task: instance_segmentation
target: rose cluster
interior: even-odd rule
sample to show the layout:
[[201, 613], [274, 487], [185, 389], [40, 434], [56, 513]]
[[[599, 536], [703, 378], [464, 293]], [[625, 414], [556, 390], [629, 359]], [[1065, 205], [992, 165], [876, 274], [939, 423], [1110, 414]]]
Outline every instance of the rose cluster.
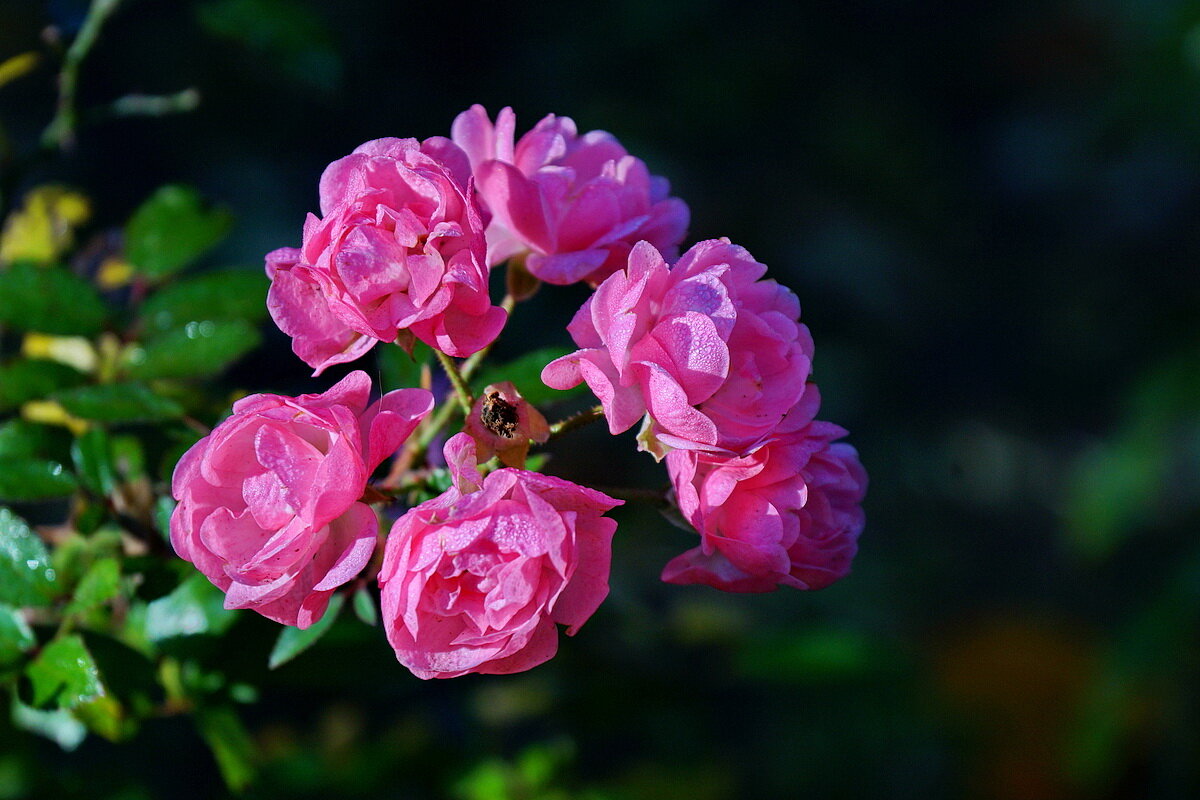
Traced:
[[[530, 445], [544, 443], [557, 431], [508, 381], [489, 386], [474, 399], [454, 358], [482, 359], [522, 294], [513, 290], [512, 274], [558, 286], [581, 282], [595, 288], [567, 328], [579, 350], [546, 364], [541, 379], [555, 390], [586, 384], [596, 396], [612, 435], [641, 424], [637, 446], [665, 462], [672, 486], [669, 499], [700, 536], [697, 544], [665, 565], [662, 580], [739, 592], [822, 588], [848, 573], [862, 527], [866, 475], [842, 428], [816, 419], [820, 395], [811, 381], [813, 342], [792, 292], [765, 277], [767, 268], [727, 239], [701, 241], [679, 256], [689, 219], [688, 207], [608, 132], [579, 133], [572, 119], [550, 115], [517, 140], [515, 115], [506, 107], [494, 120], [478, 105], [456, 118], [449, 138], [374, 140], [328, 166], [319, 182], [320, 217], [309, 214], [298, 246], [267, 254], [270, 314], [314, 373], [357, 359], [380, 341], [410, 350], [417, 339], [434, 349], [458, 395], [444, 400], [468, 408], [462, 431], [444, 442], [444, 468], [430, 451], [445, 420], [428, 388], [400, 389], [370, 403], [371, 380], [360, 370], [318, 395], [249, 397], [180, 460], [173, 481], [172, 545], [224, 591], [228, 608], [250, 608], [284, 624], [307, 628], [323, 616], [333, 594], [377, 580], [386, 636], [401, 663], [421, 678], [522, 671], [546, 661], [557, 649], [557, 625], [573, 634], [606, 598], [615, 521], [604, 515], [622, 502], [593, 489], [523, 468]], [[380, 489], [429, 485], [440, 470], [450, 487], [410, 500], [381, 542], [379, 519], [394, 499]], [[497, 306], [489, 295], [489, 271], [508, 263], [511, 295]], [[372, 473], [394, 456], [388, 480], [372, 485]]]

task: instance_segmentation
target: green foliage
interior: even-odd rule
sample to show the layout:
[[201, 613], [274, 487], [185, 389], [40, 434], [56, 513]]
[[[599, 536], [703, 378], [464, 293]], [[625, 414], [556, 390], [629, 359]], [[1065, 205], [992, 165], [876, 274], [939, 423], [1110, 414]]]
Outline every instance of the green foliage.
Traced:
[[51, 397], [64, 407], [68, 413], [84, 419], [113, 423], [152, 422], [166, 420], [182, 416], [183, 408], [174, 401], [157, 394], [143, 383], [121, 383], [119, 384], [91, 385], [56, 393]]
[[26, 263], [17, 263], [0, 273], [0, 324], [11, 325], [19, 330], [61, 335], [91, 335], [101, 331], [108, 314], [108, 309], [94, 287], [84, 279], [59, 267], [41, 267]]
[[144, 346], [133, 350], [126, 364], [126, 371], [130, 377], [141, 379], [180, 378], [199, 378], [216, 374], [259, 345], [261, 338], [256, 328], [242, 320], [214, 321], [206, 320], [189, 322], [182, 328], [161, 334], [146, 342]]
[[392, 345], [379, 345], [375, 349], [382, 389], [386, 391], [420, 386], [422, 368], [431, 363], [432, 351], [428, 345], [418, 341], [414, 345], [411, 356], [398, 346]]
[[377, 604], [371, 592], [364, 586], [355, 592], [353, 598], [353, 605], [356, 616], [363, 622], [368, 625], [375, 626], [378, 622], [378, 611]]
[[230, 270], [226, 269], [186, 278], [162, 287], [141, 304], [138, 313], [143, 329], [150, 335], [182, 329], [189, 322], [204, 321], [241, 320], [256, 322], [266, 318], [266, 294], [269, 282], [260, 270]]
[[148, 604], [128, 622], [128, 626], [135, 637], [151, 644], [157, 644], [174, 638], [204, 634], [218, 635], [228, 629], [237, 619], [236, 612], [224, 609], [224, 595], [201, 574], [193, 573], [188, 577], [171, 593]]
[[269, 656], [269, 668], [274, 669], [290, 661], [316, 643], [333, 625], [345, 601], [344, 594], [334, 594], [331, 598], [326, 612], [322, 618], [305, 630], [292, 627], [283, 628]]
[[18, 659], [20, 655], [31, 650], [37, 642], [33, 632], [19, 609], [6, 605], [0, 604], [0, 669]]
[[0, 366], [0, 413], [20, 406], [27, 401], [42, 398], [58, 390], [76, 387], [87, 381], [87, 376], [69, 366], [53, 361], [34, 359], [18, 359], [4, 366]]
[[193, 263], [223, 239], [232, 224], [232, 218], [227, 210], [206, 208], [197, 192], [189, 187], [169, 185], [158, 189], [135, 213], [125, 228], [126, 256], [138, 272], [153, 280], [161, 280]]
[[12, 707], [12, 721], [16, 727], [40, 735], [57, 743], [63, 750], [72, 751], [78, 747], [87, 736], [87, 728], [68, 711], [59, 709], [53, 710], [40, 710], [28, 706], [14, 696]]
[[107, 431], [100, 427], [92, 427], [76, 439], [72, 445], [71, 452], [73, 464], [80, 481], [87, 489], [100, 496], [106, 496], [112, 492], [118, 480], [118, 476], [113, 459], [112, 444]]
[[33, 701], [35, 706], [44, 706], [52, 703], [61, 708], [69, 709], [98, 698], [105, 693], [97, 668], [80, 635], [69, 635], [57, 639], [45, 646], [25, 671], [33, 686]]
[[0, 473], [0, 501], [11, 502], [27, 502], [45, 500], [72, 495], [77, 486], [75, 478], [58, 462], [36, 459], [12, 459], [7, 461]]
[[115, 558], [111, 557], [99, 560], [93, 563], [76, 588], [73, 596], [65, 611], [68, 616], [83, 614], [111, 600], [119, 595], [121, 588], [120, 562]]
[[56, 591], [56, 575], [50, 564], [50, 557], [44, 544], [29, 528], [24, 521], [6, 508], [0, 507], [0, 602], [17, 607], [47, 605]]
[[199, 709], [196, 715], [196, 723], [200, 733], [213, 752], [224, 780], [231, 789], [239, 792], [246, 788], [255, 775], [255, 767], [253, 756], [255, 750], [253, 742], [234, 710], [228, 706]]
[[41, 458], [52, 459], [60, 455], [65, 457], [69, 447], [70, 437], [65, 429], [16, 419], [0, 424], [0, 458], [8, 459], [27, 458]]

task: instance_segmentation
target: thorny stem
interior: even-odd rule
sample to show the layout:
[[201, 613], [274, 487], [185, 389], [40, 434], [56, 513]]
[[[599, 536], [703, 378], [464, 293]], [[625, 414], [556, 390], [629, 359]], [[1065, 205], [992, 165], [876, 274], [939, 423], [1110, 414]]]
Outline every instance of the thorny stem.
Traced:
[[564, 434], [604, 418], [603, 407], [598, 405], [554, 423], [550, 427], [550, 439], [552, 440]]
[[69, 146], [73, 141], [78, 118], [76, 99], [80, 67], [95, 43], [104, 24], [120, 4], [122, 0], [92, 0], [88, 13], [78, 34], [66, 52], [59, 78], [59, 96], [55, 115], [43, 133], [41, 143], [44, 149], [61, 149]]
[[460, 405], [465, 413], [469, 413], [474, 402], [474, 398], [470, 389], [452, 358], [439, 350], [434, 349], [434, 353], [454, 388]]

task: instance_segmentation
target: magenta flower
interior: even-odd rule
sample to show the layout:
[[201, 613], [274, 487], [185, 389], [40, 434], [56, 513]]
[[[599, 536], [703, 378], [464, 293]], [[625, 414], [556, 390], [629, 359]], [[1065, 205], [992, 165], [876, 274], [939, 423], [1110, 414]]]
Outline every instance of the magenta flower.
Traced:
[[702, 242], [689, 249], [671, 269], [652, 245], [639, 242], [630, 255], [628, 269], [612, 274], [583, 305], [567, 328], [580, 350], [548, 364], [541, 379], [552, 388], [567, 389], [585, 380], [602, 405], [612, 434], [620, 433], [648, 414], [640, 446], [660, 457], [667, 447], [744, 454], [772, 435], [787, 411], [801, 399], [810, 372], [813, 347], [807, 328], [798, 322], [800, 309], [794, 294], [772, 281], [760, 280], [767, 269], [742, 248], [721, 239]]
[[510, 107], [502, 109], [494, 126], [482, 105], [475, 105], [455, 118], [451, 137], [469, 156], [480, 194], [493, 216], [488, 232], [488, 262], [493, 266], [521, 253], [528, 253], [526, 267], [539, 278], [552, 284], [568, 284], [584, 280], [594, 285], [624, 266], [632, 245], [642, 239], [673, 256], [684, 237], [689, 221], [689, 209], [680, 199], [669, 196], [669, 185], [665, 178], [650, 175], [644, 162], [628, 154], [615, 137], [601, 130], [579, 135], [571, 118], [548, 115], [514, 145], [515, 116]]
[[745, 457], [729, 457], [696, 451], [676, 450], [667, 455], [667, 464], [681, 512], [701, 535], [701, 544], [668, 562], [661, 576], [665, 582], [680, 584], [704, 584], [730, 592], [765, 592], [782, 585], [802, 589], [822, 589], [848, 573], [865, 520], [861, 507], [867, 486], [867, 476], [850, 444], [831, 443], [846, 433], [839, 426], [811, 419], [820, 402], [815, 387], [810, 387], [800, 405], [788, 415], [775, 438]]
[[395, 523], [387, 542], [380, 578], [384, 626], [399, 661], [420, 678], [448, 678], [470, 673], [505, 674], [529, 669], [551, 658], [557, 650], [557, 624], [567, 625], [571, 635], [590, 617], [607, 595], [612, 536], [617, 523], [601, 515], [622, 502], [567, 481], [519, 469], [503, 468], [481, 478], [476, 466], [474, 441], [461, 432], [450, 439], [444, 450], [455, 484], [447, 492], [410, 510]]
[[376, 546], [378, 523], [373, 510], [359, 501], [372, 471], [405, 440], [434, 405], [431, 393], [417, 388], [390, 392], [368, 407], [371, 384], [367, 374], [357, 370], [323, 394], [288, 397], [266, 394], [252, 395], [234, 403], [233, 414], [189, 450], [176, 465], [171, 492], [178, 502], [170, 523], [171, 542], [179, 556], [191, 562], [226, 594], [225, 608], [250, 608], [275, 621], [304, 628], [322, 618], [334, 589], [355, 577], [367, 564]]
[[301, 247], [280, 249], [267, 255], [266, 268], [272, 282], [267, 305], [278, 327], [293, 338], [293, 351], [319, 373], [330, 365], [356, 360], [378, 341], [393, 342], [403, 330], [450, 356], [465, 357], [483, 348], [498, 336], [507, 316], [489, 301], [483, 220], [471, 187], [470, 166], [463, 152], [447, 139], [436, 137], [419, 144], [416, 139], [380, 139], [366, 143], [326, 168], [320, 183], [321, 218], [308, 215]]

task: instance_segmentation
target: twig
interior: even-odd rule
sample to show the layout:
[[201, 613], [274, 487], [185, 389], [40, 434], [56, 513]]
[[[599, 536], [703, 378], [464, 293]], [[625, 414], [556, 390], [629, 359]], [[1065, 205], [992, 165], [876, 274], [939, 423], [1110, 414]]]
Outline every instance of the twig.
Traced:
[[474, 402], [474, 398], [470, 389], [452, 358], [439, 350], [434, 349], [435, 355], [453, 386], [459, 402], [465, 413], [469, 413]]
[[78, 117], [76, 101], [80, 67], [95, 43], [103, 26], [120, 4], [122, 0], [92, 0], [88, 13], [78, 34], [65, 54], [64, 61], [59, 77], [59, 95], [55, 116], [42, 134], [41, 143], [44, 149], [65, 149], [73, 143]]
[[598, 405], [554, 423], [550, 427], [550, 439], [552, 440], [575, 429], [580, 428], [604, 418], [603, 407]]

